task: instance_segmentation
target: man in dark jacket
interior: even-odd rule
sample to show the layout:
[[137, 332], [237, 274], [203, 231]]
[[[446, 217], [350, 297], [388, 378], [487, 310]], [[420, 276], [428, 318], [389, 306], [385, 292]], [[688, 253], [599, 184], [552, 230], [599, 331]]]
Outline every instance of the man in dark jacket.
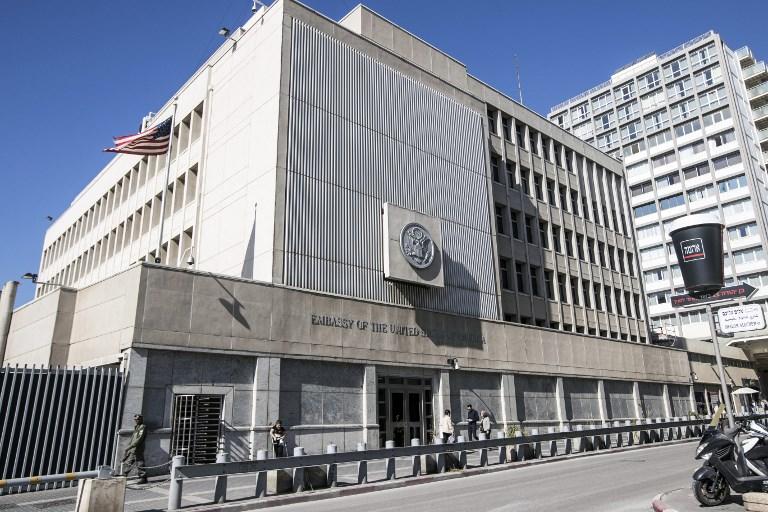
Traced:
[[480, 419], [478, 412], [474, 410], [471, 404], [467, 404], [467, 413], [468, 435], [468, 441], [477, 440], [479, 439], [477, 433], [478, 423]]
[[144, 457], [144, 446], [146, 434], [142, 414], [134, 415], [135, 426], [122, 460], [124, 467], [123, 476], [128, 476], [135, 466], [137, 470], [138, 479], [137, 483], [142, 484], [147, 482]]

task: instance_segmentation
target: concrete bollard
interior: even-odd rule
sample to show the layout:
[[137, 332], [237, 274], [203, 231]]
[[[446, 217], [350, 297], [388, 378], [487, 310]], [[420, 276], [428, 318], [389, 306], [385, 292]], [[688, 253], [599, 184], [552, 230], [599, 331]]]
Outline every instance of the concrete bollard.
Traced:
[[[500, 446], [498, 452], [498, 464], [502, 464], [506, 462], [506, 447], [504, 446]], [[497, 440], [498, 439], [502, 439], [506, 437], [504, 432], [500, 431], [496, 433]]]
[[[547, 451], [548, 457], [553, 457], [557, 455], [557, 442], [553, 440], [549, 441], [549, 445]], [[552, 434], [556, 433], [556, 428], [550, 425], [547, 429], [547, 434]]]
[[[305, 471], [303, 467], [297, 467], [293, 469], [293, 492], [297, 493], [304, 491], [305, 481], [304, 475]], [[293, 457], [300, 457], [306, 455], [303, 447], [298, 446], [293, 448]]]
[[[564, 454], [567, 455], [573, 453], [573, 442], [572, 438], [566, 438], [564, 441]], [[562, 425], [560, 428], [560, 432], [565, 433], [570, 432], [571, 430], [569, 425]]]
[[[329, 487], [336, 487], [338, 478], [337, 464], [333, 463], [334, 464], [328, 464], [327, 469], [327, 483]], [[329, 443], [326, 448], [326, 454], [337, 454], [337, 445], [333, 443]]]
[[185, 465], [185, 456], [174, 456], [172, 460], [171, 471], [171, 476], [168, 499], [168, 510], [177, 510], [181, 507], [183, 484], [183, 480], [179, 479], [175, 479], [175, 471], [177, 467]]
[[77, 496], [75, 508], [76, 512], [123, 512], [125, 499], [126, 477], [111, 478], [111, 468], [106, 468], [110, 470], [109, 476], [102, 476], [102, 470], [103, 466], [99, 471], [97, 478], [90, 478], [83, 481], [77, 486]]
[[[265, 497], [267, 494], [267, 471], [261, 471], [256, 474], [255, 497]], [[257, 450], [256, 455], [256, 460], [267, 460], [267, 450]]]
[[[368, 480], [367, 461], [363, 460], [358, 462], [357, 471], [357, 483], [362, 484], [367, 483]], [[357, 451], [366, 451], [366, 443], [357, 443]]]
[[[480, 449], [480, 467], [484, 467], [488, 465], [488, 449], [484, 447]], [[479, 433], [478, 440], [480, 441], [484, 441], [488, 440], [488, 435], [485, 433]], [[462, 461], [461, 465], [462, 469], [467, 467], [465, 461]]]
[[[214, 494], [214, 503], [226, 503], [227, 485], [227, 476], [225, 475], [216, 476]], [[219, 452], [216, 456], [216, 463], [225, 463], [229, 462], [229, 454], [226, 452]]]
[[[445, 462], [445, 453], [441, 452], [435, 455], [435, 472], [440, 473], [445, 472], [446, 467]], [[433, 440], [435, 445], [443, 445], [443, 439], [437, 437]]]
[[[418, 476], [422, 474], [421, 465], [421, 456], [416, 455], [412, 457], [412, 476]], [[419, 438], [412, 438], [410, 444], [412, 447], [419, 446], [421, 441]]]
[[[627, 439], [627, 446], [632, 446], [634, 443], [634, 432], [630, 430], [627, 434], [628, 438]], [[626, 428], [627, 427], [631, 427], [633, 423], [629, 420], [625, 420], [624, 424]]]
[[[537, 441], [532, 444], [531, 449], [531, 454], [533, 458], [541, 458], [542, 454], [541, 443]], [[531, 429], [531, 436], [539, 436], [539, 429], [535, 429]]]
[[[461, 469], [465, 469], [467, 466], [467, 451], [462, 449], [459, 453], [457, 464]], [[456, 439], [456, 443], [463, 443], [467, 441], [463, 436], [459, 435]], [[445, 465], [446, 463], [446, 471], [448, 468], [448, 456], [446, 456]]]
[[[574, 446], [574, 452], [580, 453], [586, 451], [586, 439], [584, 436], [580, 436], [574, 440], [576, 440], [576, 446]], [[581, 432], [584, 430], [583, 425], [576, 425], [575, 430]]]
[[[618, 447], [622, 447], [623, 445], [623, 434], [619, 431], [616, 435], [616, 446]], [[618, 428], [621, 426], [619, 421], [613, 421], [612, 425], [614, 428]]]
[[[386, 459], [386, 480], [394, 480], [396, 477], [396, 459], [391, 457]], [[385, 449], [394, 449], [395, 445], [394, 441], [385, 441]]]

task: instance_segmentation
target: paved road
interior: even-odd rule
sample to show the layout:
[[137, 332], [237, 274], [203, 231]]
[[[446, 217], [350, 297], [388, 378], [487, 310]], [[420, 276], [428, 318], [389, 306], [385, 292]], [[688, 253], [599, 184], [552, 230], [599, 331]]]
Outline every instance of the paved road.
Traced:
[[659, 492], [689, 487], [691, 475], [699, 463], [692, 458], [696, 443], [679, 444], [575, 459], [494, 473], [366, 494], [271, 508], [275, 512], [358, 512], [362, 510], [381, 512], [481, 510], [485, 512], [528, 511], [546, 511], [633, 512], [650, 510], [653, 497]]

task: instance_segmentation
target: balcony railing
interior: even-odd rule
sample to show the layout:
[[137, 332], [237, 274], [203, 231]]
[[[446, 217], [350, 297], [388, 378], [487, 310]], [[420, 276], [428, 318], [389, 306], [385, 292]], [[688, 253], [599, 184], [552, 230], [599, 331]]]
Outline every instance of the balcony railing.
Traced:
[[756, 121], [765, 117], [768, 116], [768, 104], [765, 105], [759, 108], [753, 110], [752, 113], [753, 120]]
[[749, 100], [765, 94], [768, 93], [768, 81], [757, 86], [750, 88], [748, 91]]
[[743, 47], [738, 49], [734, 52], [739, 60], [745, 60], [743, 59], [753, 58], [752, 52], [750, 48], [746, 46]]
[[766, 141], [767, 139], [768, 141], [768, 128], [767, 128], [760, 130], [758, 133], [758, 138], [761, 143]]
[[743, 70], [743, 76], [745, 80], [753, 77], [759, 74], [767, 72], [767, 70], [765, 62], [761, 61]]

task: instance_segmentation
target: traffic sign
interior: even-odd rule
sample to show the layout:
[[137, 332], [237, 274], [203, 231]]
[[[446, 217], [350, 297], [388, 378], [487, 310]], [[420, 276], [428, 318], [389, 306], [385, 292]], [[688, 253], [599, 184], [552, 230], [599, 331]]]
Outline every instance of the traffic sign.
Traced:
[[747, 283], [743, 283], [738, 285], [729, 286], [721, 288], [718, 292], [711, 294], [692, 296], [688, 294], [675, 295], [671, 297], [672, 307], [690, 307], [708, 303], [716, 302], [735, 299], [748, 299], [758, 290]]
[[727, 333], [731, 333], [753, 331], [765, 328], [765, 320], [761, 304], [746, 304], [746, 305], [724, 308], [717, 311], [720, 322], [720, 331]]

